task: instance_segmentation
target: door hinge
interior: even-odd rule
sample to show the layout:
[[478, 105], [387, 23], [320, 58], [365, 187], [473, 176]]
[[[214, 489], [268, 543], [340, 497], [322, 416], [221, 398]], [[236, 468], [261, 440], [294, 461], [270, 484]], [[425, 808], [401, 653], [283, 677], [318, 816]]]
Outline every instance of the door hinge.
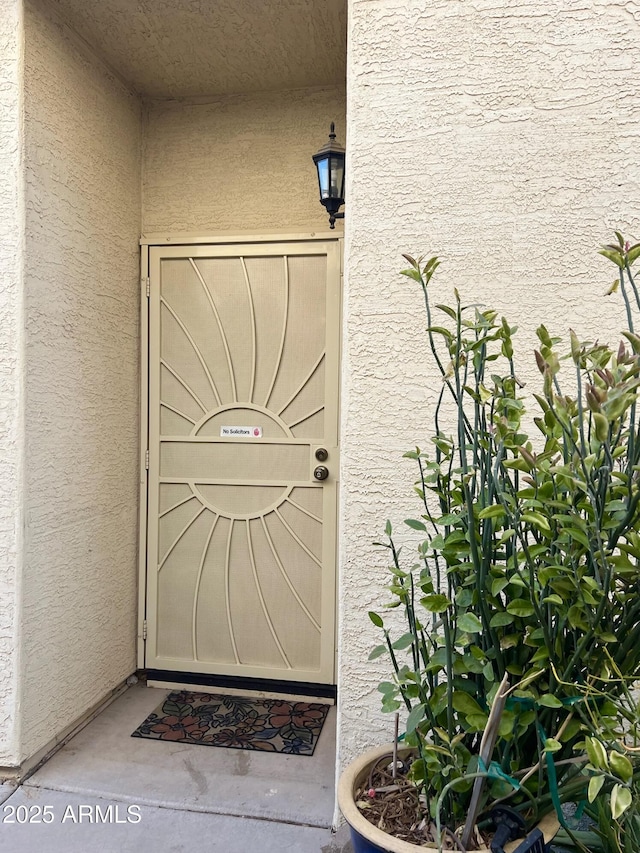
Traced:
[[149, 452], [148, 448], [145, 452], [145, 469], [148, 470], [149, 470]]
[[142, 283], [145, 287], [147, 299], [148, 298], [150, 297], [150, 279], [151, 278], [147, 277], [143, 279], [142, 278]]
[[143, 641], [147, 639], [147, 619], [143, 620], [142, 637]]

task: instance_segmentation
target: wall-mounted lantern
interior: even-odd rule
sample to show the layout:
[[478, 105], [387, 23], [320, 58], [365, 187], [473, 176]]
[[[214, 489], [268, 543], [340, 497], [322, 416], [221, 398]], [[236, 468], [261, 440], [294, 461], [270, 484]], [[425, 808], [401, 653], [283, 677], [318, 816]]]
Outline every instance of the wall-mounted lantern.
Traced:
[[344, 212], [338, 212], [344, 202], [345, 149], [336, 142], [335, 125], [332, 121], [330, 128], [329, 141], [312, 157], [317, 169], [320, 197], [320, 202], [326, 209], [329, 216], [330, 228], [334, 229], [336, 219], [344, 218]]

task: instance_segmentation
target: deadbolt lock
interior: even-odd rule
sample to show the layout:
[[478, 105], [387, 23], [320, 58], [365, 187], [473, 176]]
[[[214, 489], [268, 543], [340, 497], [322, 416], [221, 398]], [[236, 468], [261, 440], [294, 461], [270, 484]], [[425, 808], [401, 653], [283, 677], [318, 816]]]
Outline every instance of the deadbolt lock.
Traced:
[[316, 480], [322, 481], [327, 479], [329, 475], [329, 470], [324, 466], [317, 466], [314, 470], [313, 475]]
[[328, 451], [324, 448], [318, 448], [315, 452], [315, 458], [320, 462], [325, 462], [328, 458]]

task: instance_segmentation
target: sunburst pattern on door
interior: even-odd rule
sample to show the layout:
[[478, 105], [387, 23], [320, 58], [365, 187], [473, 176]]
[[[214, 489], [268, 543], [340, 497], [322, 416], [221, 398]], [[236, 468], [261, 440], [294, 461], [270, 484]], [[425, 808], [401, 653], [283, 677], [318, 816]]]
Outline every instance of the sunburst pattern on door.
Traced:
[[[300, 254], [291, 256], [182, 257], [162, 260], [158, 304], [157, 365], [151, 376], [152, 421], [157, 422], [157, 611], [156, 654], [159, 658], [274, 670], [294, 673], [319, 669], [322, 624], [323, 490], [310, 479], [311, 449], [325, 439], [326, 255]], [[251, 427], [247, 438], [224, 435], [232, 427]]]

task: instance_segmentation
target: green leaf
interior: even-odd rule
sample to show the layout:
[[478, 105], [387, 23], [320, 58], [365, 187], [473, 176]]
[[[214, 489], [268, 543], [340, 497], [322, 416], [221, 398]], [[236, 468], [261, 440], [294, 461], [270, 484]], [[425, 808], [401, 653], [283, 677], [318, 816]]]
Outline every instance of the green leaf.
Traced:
[[611, 813], [614, 820], [617, 820], [629, 807], [632, 803], [632, 794], [629, 789], [619, 784], [615, 784], [612, 789], [610, 801]]
[[441, 613], [451, 606], [451, 602], [446, 595], [434, 593], [425, 596], [421, 598], [421, 602], [428, 611], [434, 613]]
[[554, 753], [562, 749], [562, 745], [559, 741], [554, 738], [546, 738], [544, 746], [544, 751], [550, 753]]
[[[434, 653], [430, 655], [429, 660], [429, 667], [434, 668], [441, 668], [445, 666], [447, 662], [447, 654], [445, 648], [438, 648]], [[447, 687], [444, 684], [443, 687]]]
[[427, 529], [424, 523], [418, 520], [414, 519], [405, 519], [404, 523], [411, 528], [419, 531], [426, 532]]
[[486, 654], [481, 648], [476, 645], [469, 646], [469, 650], [473, 658], [474, 658], [478, 661], [483, 662], [486, 660]]
[[541, 514], [537, 512], [530, 511], [522, 514], [521, 519], [523, 522], [541, 530], [546, 533], [550, 533], [550, 527], [547, 519]]
[[513, 731], [516, 720], [516, 715], [512, 712], [505, 710], [499, 724], [498, 735], [502, 738], [506, 737], [512, 733]]
[[631, 247], [627, 253], [627, 261], [630, 267], [639, 256], [640, 258], [640, 244], [636, 244], [635, 246]]
[[430, 546], [433, 551], [440, 550], [444, 547], [444, 537], [440, 534], [438, 534], [432, 538], [430, 542]]
[[608, 770], [608, 761], [605, 749], [602, 743], [597, 739], [593, 737], [587, 737], [585, 740], [585, 744], [589, 761], [596, 769], [603, 770]]
[[372, 611], [369, 611], [368, 615], [373, 624], [378, 628], [382, 628], [384, 624], [382, 618], [376, 613]]
[[550, 566], [546, 567], [541, 567], [538, 571], [538, 578], [542, 586], [546, 586], [549, 582], [551, 580], [557, 576], [558, 572], [558, 568], [554, 566]]
[[491, 592], [493, 596], [497, 596], [509, 583], [508, 578], [502, 577], [494, 578], [491, 583]]
[[501, 517], [506, 514], [503, 506], [499, 505], [492, 505], [482, 509], [478, 515], [478, 519], [491, 519]]
[[408, 734], [414, 731], [415, 729], [424, 718], [424, 714], [425, 706], [422, 704], [418, 704], [412, 709], [407, 718], [406, 725], [406, 730]]
[[[423, 746], [423, 750], [427, 755], [431, 754], [440, 755], [444, 755], [450, 758], [450, 752], [443, 747], [438, 746], [434, 744], [429, 743], [428, 745]], [[414, 766], [412, 763], [412, 772]]]
[[493, 665], [491, 661], [488, 661], [484, 666], [482, 670], [483, 675], [488, 682], [492, 682], [496, 680], [493, 668]]
[[473, 600], [473, 591], [468, 588], [459, 588], [456, 593], [456, 602], [459, 608], [464, 609], [468, 607], [472, 604]]
[[561, 701], [551, 694], [544, 694], [537, 699], [537, 704], [545, 707], [554, 708], [562, 708], [563, 706]]
[[564, 604], [563, 599], [559, 595], [554, 593], [547, 596], [541, 601], [546, 604], [550, 604], [552, 603], [561, 606]]
[[435, 271], [441, 262], [439, 260], [437, 256], [432, 256], [427, 262], [423, 268], [423, 274], [427, 281], [428, 284]]
[[466, 720], [471, 729], [478, 731], [483, 731], [486, 726], [488, 719], [488, 714], [472, 714], [467, 716], [466, 715]]
[[609, 434], [609, 422], [607, 416], [597, 412], [593, 414], [593, 418], [596, 438], [601, 442], [606, 442]]
[[449, 330], [444, 327], [438, 326], [431, 326], [426, 329], [427, 332], [432, 333], [440, 334], [444, 336], [448, 340], [453, 340], [453, 335]]
[[546, 327], [542, 323], [536, 330], [537, 335], [542, 344], [548, 347], [552, 346], [553, 342], [550, 336]]
[[504, 530], [497, 544], [499, 546], [503, 544], [514, 536], [516, 531], [512, 528], [507, 528], [509, 529]]
[[601, 249], [598, 253], [605, 257], [617, 265], [618, 267], [623, 268], [624, 266], [624, 262], [623, 255], [619, 252], [614, 251], [606, 249]]
[[572, 358], [576, 364], [579, 364], [580, 356], [581, 346], [580, 342], [575, 333], [571, 328], [570, 330], [570, 341]]
[[492, 399], [492, 393], [480, 382], [479, 389], [480, 399], [482, 403], [486, 403]]
[[419, 270], [413, 269], [400, 270], [400, 274], [408, 277], [418, 282], [421, 282], [421, 275]]
[[452, 780], [451, 786], [451, 790], [455, 792], [465, 792], [469, 790], [471, 786], [472, 782], [462, 778]]
[[505, 612], [498, 612], [493, 615], [490, 621], [490, 628], [503, 627], [512, 623], [513, 623], [514, 619], [513, 615]]
[[570, 607], [567, 614], [567, 617], [572, 628], [587, 631], [589, 630], [589, 626], [584, 614], [583, 608], [580, 605], [576, 604]]
[[454, 665], [454, 674], [459, 675], [466, 676], [471, 672], [477, 674], [481, 674], [483, 667], [483, 663], [469, 654], [464, 654], [463, 656], [455, 658]]
[[618, 643], [618, 638], [611, 632], [603, 632], [597, 634], [598, 640], [604, 643]]
[[386, 645], [378, 645], [373, 649], [369, 655], [368, 660], [374, 660], [378, 658], [385, 653], [387, 649]]
[[470, 612], [466, 612], [459, 617], [457, 625], [460, 631], [471, 634], [480, 632], [482, 629], [482, 624], [479, 618], [474, 614]]
[[486, 719], [486, 714], [476, 701], [467, 693], [464, 691], [458, 690], [453, 692], [452, 703], [455, 710], [467, 717], [474, 715], [483, 715]]
[[531, 603], [522, 599], [516, 599], [507, 605], [506, 611], [516, 616], [525, 618], [531, 616], [535, 613], [535, 609]]
[[391, 536], [392, 532], [392, 526], [390, 520], [386, 520], [385, 531], [385, 535], [389, 537]]
[[588, 799], [590, 803], [593, 803], [600, 791], [604, 783], [605, 779], [604, 775], [599, 775], [597, 776], [593, 776], [590, 780], [588, 788]]
[[549, 659], [550, 655], [549, 650], [546, 646], [542, 646], [534, 653], [530, 660], [531, 663], [545, 662]]
[[581, 730], [582, 724], [580, 720], [574, 718], [566, 725], [562, 734], [559, 738], [563, 743], [571, 742], [578, 734]]
[[448, 306], [441, 304], [436, 304], [435, 307], [445, 313], [450, 317], [455, 320], [456, 318], [456, 313], [454, 309]]
[[590, 546], [589, 541], [585, 533], [577, 528], [573, 527], [574, 528], [562, 528], [560, 532], [567, 535], [581, 544], [588, 550]]
[[460, 523], [461, 519], [460, 515], [452, 514], [447, 514], [435, 520], [436, 524], [444, 526], [454, 526]]
[[623, 331], [622, 335], [627, 338], [631, 344], [634, 352], [636, 354], [640, 353], [640, 337], [632, 333], [627, 331]]
[[624, 782], [629, 782], [633, 775], [633, 767], [628, 758], [621, 753], [613, 750], [609, 755], [610, 766], [613, 772]]
[[398, 639], [392, 644], [393, 649], [397, 650], [401, 650], [407, 648], [412, 644], [414, 640], [414, 636], [412, 632], [407, 632]]

